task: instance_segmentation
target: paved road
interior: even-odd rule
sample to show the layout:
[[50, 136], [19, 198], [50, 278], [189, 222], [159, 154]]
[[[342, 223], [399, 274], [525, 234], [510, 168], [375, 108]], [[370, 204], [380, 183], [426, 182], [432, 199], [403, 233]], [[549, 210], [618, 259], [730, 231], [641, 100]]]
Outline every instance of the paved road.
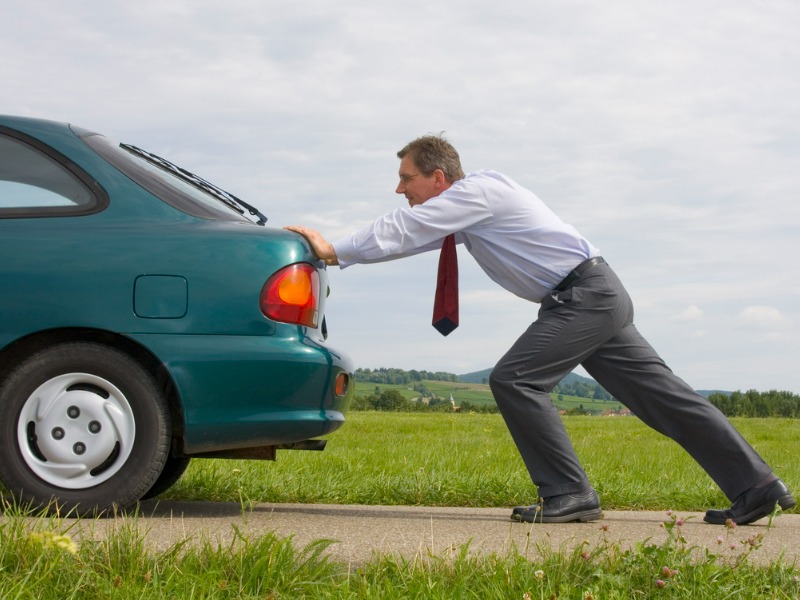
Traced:
[[[238, 503], [147, 501], [143, 505], [135, 524], [156, 549], [164, 549], [185, 538], [224, 543], [231, 540], [235, 524], [246, 536], [274, 532], [283, 537], [291, 536], [297, 548], [320, 538], [336, 540], [328, 551], [336, 561], [358, 563], [369, 560], [375, 552], [412, 558], [419, 553], [440, 555], [469, 542], [471, 552], [504, 553], [514, 548], [533, 557], [541, 544], [556, 549], [572, 548], [586, 541], [593, 547], [606, 542], [624, 547], [646, 540], [659, 545], [667, 540], [667, 532], [661, 524], [670, 519], [665, 512], [637, 511], [607, 511], [603, 520], [585, 524], [525, 524], [511, 522], [507, 508], [449, 508], [304, 504], [259, 504], [243, 511]], [[675, 513], [686, 522], [680, 529], [689, 546], [709, 549], [716, 554], [738, 555], [749, 538], [763, 533], [762, 546], [750, 556], [754, 562], [770, 562], [783, 554], [786, 561], [800, 563], [800, 514], [779, 515], [770, 527], [767, 519], [731, 530], [702, 523], [702, 513]], [[126, 518], [87, 521], [87, 535], [98, 536], [108, 529], [123, 526]]]

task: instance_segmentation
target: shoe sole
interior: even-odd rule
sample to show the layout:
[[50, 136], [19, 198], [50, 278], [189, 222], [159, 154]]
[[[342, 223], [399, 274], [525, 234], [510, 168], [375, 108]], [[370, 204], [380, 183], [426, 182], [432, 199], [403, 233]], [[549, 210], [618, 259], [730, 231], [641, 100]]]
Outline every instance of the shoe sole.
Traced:
[[543, 517], [539, 516], [540, 512], [529, 515], [522, 513], [512, 513], [511, 519], [518, 522], [535, 523], [557, 523], [580, 522], [589, 522], [598, 520], [603, 517], [603, 513], [601, 509], [594, 509], [592, 510], [582, 511], [559, 516], [547, 517]]
[[[779, 498], [775, 501], [765, 504], [745, 515], [738, 520], [733, 521], [738, 525], [747, 525], [771, 515], [775, 509], [776, 505], [785, 510], [792, 508], [796, 505], [796, 500], [792, 495], [787, 495]], [[707, 514], [703, 521], [712, 524], [723, 525], [727, 523], [728, 519], [719, 519], [709, 518]]]

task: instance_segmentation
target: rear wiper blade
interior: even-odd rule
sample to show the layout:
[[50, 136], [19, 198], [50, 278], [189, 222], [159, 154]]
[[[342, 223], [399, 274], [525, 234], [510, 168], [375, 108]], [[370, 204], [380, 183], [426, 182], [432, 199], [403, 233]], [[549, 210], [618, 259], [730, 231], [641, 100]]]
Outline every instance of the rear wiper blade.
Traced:
[[254, 207], [232, 194], [218, 187], [197, 175], [188, 171], [161, 157], [130, 144], [120, 144], [120, 147], [175, 175], [187, 183], [211, 195], [225, 204], [230, 208], [243, 216], [246, 211], [257, 219], [256, 224], [263, 226], [267, 221], [267, 217]]

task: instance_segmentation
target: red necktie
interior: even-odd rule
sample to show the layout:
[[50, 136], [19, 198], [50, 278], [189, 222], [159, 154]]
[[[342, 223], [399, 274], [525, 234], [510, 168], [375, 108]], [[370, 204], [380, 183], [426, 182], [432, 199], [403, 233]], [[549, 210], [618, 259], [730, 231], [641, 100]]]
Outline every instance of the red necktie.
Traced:
[[432, 324], [442, 335], [446, 336], [454, 330], [459, 324], [458, 287], [458, 271], [456, 246], [454, 234], [450, 234], [444, 239], [440, 256], [434, 305]]

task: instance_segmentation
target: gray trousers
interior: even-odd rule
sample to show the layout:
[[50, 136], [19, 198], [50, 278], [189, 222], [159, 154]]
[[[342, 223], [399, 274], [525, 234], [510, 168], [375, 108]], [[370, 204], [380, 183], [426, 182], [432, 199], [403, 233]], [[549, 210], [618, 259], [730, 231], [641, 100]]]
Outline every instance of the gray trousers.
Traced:
[[591, 487], [549, 394], [558, 382], [579, 364], [612, 395], [649, 426], [679, 443], [703, 468], [731, 501], [772, 473], [771, 469], [737, 431], [722, 413], [673, 373], [633, 325], [633, 307], [629, 295], [608, 264], [600, 264], [588, 271], [565, 291], [550, 294], [542, 302], [538, 317], [492, 370], [490, 384], [497, 404], [541, 497], [585, 491]]

